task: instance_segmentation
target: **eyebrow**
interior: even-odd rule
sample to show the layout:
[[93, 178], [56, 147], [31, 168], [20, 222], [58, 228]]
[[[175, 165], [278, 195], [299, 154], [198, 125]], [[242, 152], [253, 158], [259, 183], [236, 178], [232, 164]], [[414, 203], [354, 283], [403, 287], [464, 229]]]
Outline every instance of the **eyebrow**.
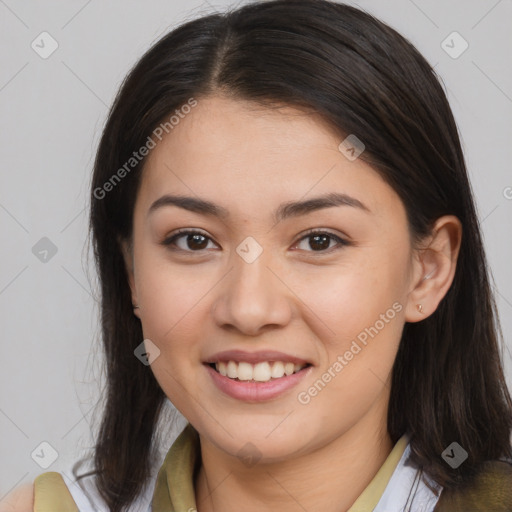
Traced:
[[[368, 213], [372, 213], [370, 209], [357, 199], [346, 194], [333, 192], [306, 200], [296, 202], [292, 201], [283, 203], [275, 210], [273, 217], [275, 224], [288, 218], [304, 215], [319, 210], [332, 207], [343, 206], [348, 206], [356, 208]], [[166, 194], [153, 202], [148, 210], [147, 216], [162, 208], [168, 206], [176, 206], [195, 213], [226, 219], [230, 216], [229, 211], [225, 208], [210, 201], [196, 197]]]

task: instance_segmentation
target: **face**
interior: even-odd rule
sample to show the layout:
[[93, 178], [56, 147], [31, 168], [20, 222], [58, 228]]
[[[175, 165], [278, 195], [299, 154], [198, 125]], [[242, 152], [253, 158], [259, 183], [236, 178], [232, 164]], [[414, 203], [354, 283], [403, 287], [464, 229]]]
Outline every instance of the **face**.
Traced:
[[[130, 285], [144, 334], [161, 351], [150, 367], [166, 395], [203, 437], [225, 453], [236, 456], [249, 441], [264, 460], [291, 458], [329, 444], [364, 422], [384, 426], [389, 389], [389, 379], [405, 320], [405, 307], [412, 284], [414, 260], [404, 207], [396, 193], [361, 159], [350, 160], [338, 148], [342, 139], [320, 119], [289, 107], [269, 110], [248, 103], [209, 96], [198, 103], [149, 154], [135, 205]], [[190, 201], [179, 206], [163, 196], [188, 196], [215, 204], [218, 210], [199, 208]], [[324, 201], [328, 194], [339, 194], [340, 201]]]

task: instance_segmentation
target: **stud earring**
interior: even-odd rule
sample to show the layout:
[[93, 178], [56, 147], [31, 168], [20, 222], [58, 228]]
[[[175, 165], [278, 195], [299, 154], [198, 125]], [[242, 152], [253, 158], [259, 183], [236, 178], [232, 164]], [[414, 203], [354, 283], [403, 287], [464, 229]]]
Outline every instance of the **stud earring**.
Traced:
[[422, 304], [418, 304], [416, 305], [418, 312], [422, 313], [423, 309]]

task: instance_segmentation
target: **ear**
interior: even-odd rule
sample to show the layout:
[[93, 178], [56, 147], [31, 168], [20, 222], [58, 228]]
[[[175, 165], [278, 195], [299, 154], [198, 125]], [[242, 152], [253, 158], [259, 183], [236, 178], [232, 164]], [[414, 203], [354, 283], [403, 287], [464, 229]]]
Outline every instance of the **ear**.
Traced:
[[[427, 242], [415, 250], [415, 259], [413, 273], [413, 278], [411, 282], [412, 288], [408, 296], [406, 307], [405, 318], [406, 322], [417, 322], [422, 320], [434, 313], [440, 302], [449, 290], [454, 278], [462, 236], [462, 226], [460, 221], [456, 216], [447, 215], [437, 219], [432, 230], [432, 234], [428, 237]], [[418, 311], [418, 304], [422, 305], [422, 310]]]
[[[136, 290], [134, 275], [133, 248], [131, 240], [123, 239], [119, 238], [118, 242], [120, 246], [125, 266], [129, 284], [131, 292], [132, 304], [134, 305], [138, 305], [137, 291]], [[137, 308], [132, 310], [136, 316], [140, 318], [140, 310], [141, 309]]]

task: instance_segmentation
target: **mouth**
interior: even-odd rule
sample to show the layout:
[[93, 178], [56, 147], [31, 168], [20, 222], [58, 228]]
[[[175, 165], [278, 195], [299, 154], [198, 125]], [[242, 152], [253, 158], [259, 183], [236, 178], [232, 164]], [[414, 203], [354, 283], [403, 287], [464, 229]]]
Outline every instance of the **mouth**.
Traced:
[[250, 403], [260, 403], [285, 398], [291, 390], [295, 387], [313, 371], [313, 364], [306, 360], [292, 354], [269, 349], [252, 352], [237, 349], [222, 351], [203, 360], [203, 364], [217, 389], [234, 399]]
[[277, 360], [263, 361], [254, 364], [243, 361], [226, 360], [216, 362], [204, 363], [223, 376], [235, 381], [250, 382], [266, 382], [278, 380], [300, 372], [313, 365], [309, 363], [296, 363], [288, 361], [281, 361]]

